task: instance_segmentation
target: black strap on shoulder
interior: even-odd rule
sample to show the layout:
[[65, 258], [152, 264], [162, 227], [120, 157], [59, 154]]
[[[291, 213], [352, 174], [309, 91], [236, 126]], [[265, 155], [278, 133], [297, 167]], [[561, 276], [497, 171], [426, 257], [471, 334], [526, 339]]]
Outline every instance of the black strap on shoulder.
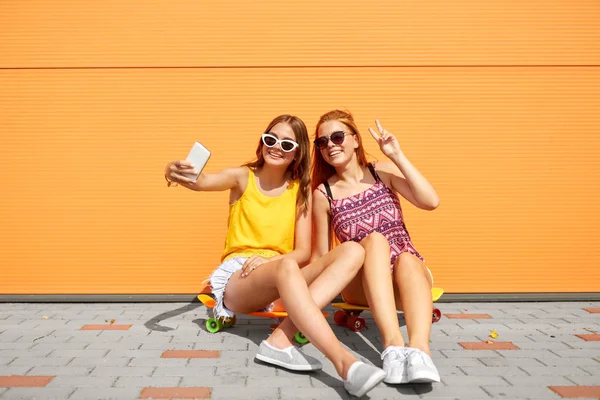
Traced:
[[374, 167], [372, 163], [369, 163], [368, 166], [368, 168], [371, 173], [373, 177], [376, 181], [379, 181], [380, 179], [377, 173], [376, 172]]
[[327, 193], [328, 197], [329, 204], [331, 208], [331, 201], [333, 198], [330, 186], [327, 180], [326, 182], [325, 180], [324, 185], [325, 189]]

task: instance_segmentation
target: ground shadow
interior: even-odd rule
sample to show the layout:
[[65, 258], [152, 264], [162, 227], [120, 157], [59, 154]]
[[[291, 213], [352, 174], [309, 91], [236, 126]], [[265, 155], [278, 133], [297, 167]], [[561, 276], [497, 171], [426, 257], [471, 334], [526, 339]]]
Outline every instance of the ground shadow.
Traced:
[[152, 318], [143, 324], [148, 329], [152, 331], [167, 332], [175, 329], [170, 327], [160, 325], [159, 323], [164, 320], [180, 315], [193, 310], [203, 305], [199, 302], [192, 302], [182, 307], [172, 310], [164, 312]]

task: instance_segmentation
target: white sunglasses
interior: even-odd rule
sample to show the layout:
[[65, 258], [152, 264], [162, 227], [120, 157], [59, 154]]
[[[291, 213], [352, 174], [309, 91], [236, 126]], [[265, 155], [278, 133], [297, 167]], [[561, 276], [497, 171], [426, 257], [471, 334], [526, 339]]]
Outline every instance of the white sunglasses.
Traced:
[[264, 145], [271, 148], [278, 144], [283, 152], [291, 152], [299, 146], [295, 141], [288, 139], [279, 139], [273, 135], [265, 132], [262, 136], [262, 141]]

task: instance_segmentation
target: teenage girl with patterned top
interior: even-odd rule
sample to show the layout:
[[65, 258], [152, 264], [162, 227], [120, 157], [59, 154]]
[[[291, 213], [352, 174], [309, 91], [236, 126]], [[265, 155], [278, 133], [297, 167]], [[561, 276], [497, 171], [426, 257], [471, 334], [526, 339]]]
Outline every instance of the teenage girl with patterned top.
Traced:
[[298, 117], [283, 115], [273, 120], [262, 135], [256, 151], [257, 160], [243, 166], [224, 170], [216, 174], [201, 174], [195, 182], [182, 175], [194, 173], [194, 166], [184, 161], [174, 161], [167, 166], [165, 177], [187, 188], [198, 191], [217, 191], [230, 190], [230, 206], [227, 235], [221, 264], [211, 275], [210, 281], [216, 302], [214, 310], [216, 317], [232, 317], [235, 312], [246, 313], [269, 307], [279, 297], [289, 315], [260, 346], [256, 356], [258, 360], [290, 369], [307, 371], [321, 369], [321, 363], [292, 345], [292, 338], [298, 329], [333, 363], [338, 373], [344, 380], [345, 388], [353, 395], [361, 396], [378, 384], [386, 375], [380, 368], [360, 362], [338, 341], [321, 311], [357, 274], [364, 261], [364, 249], [356, 243], [348, 243], [342, 248], [333, 250], [301, 269], [309, 260], [311, 249], [311, 209], [309, 140], [305, 124]]
[[[431, 289], [433, 282], [432, 275], [414, 246], [404, 223], [402, 211], [397, 193], [417, 207], [426, 210], [433, 210], [440, 204], [435, 190], [425, 177], [413, 166], [403, 153], [397, 140], [376, 121], [378, 133], [369, 127], [369, 132], [379, 145], [381, 150], [392, 162], [367, 163], [361, 136], [351, 114], [343, 111], [336, 110], [324, 114], [317, 123], [313, 152], [312, 187], [313, 191], [314, 256], [321, 256], [331, 249], [332, 231], [342, 244], [354, 241], [362, 244], [366, 251], [363, 269], [341, 293], [347, 303], [370, 307], [381, 335], [384, 349], [382, 356], [386, 383], [439, 382], [439, 374], [430, 357], [429, 341], [432, 321], [432, 306]], [[406, 346], [401, 333], [396, 310], [404, 311], [409, 340]]]

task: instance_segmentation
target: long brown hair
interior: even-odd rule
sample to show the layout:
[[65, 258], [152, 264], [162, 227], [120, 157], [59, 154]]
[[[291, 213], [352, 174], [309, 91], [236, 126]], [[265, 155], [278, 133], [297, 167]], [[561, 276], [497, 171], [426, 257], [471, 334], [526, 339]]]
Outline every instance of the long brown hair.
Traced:
[[[324, 123], [335, 120], [344, 124], [351, 132], [357, 136], [359, 145], [356, 150], [358, 162], [362, 166], [368, 165], [365, 151], [363, 147], [361, 135], [351, 113], [339, 110], [333, 110], [322, 115], [317, 124], [315, 131], [315, 139], [317, 138], [320, 126]], [[335, 174], [335, 168], [326, 162], [323, 158], [320, 150], [315, 146], [313, 146], [312, 159], [313, 160], [311, 173], [312, 177], [311, 182], [313, 191], [321, 184], [326, 181]]]
[[[265, 133], [270, 131], [273, 127], [279, 123], [287, 123], [292, 129], [295, 135], [298, 145], [297, 154], [292, 162], [286, 170], [291, 172], [291, 179], [299, 181], [299, 194], [296, 205], [302, 210], [306, 210], [308, 206], [310, 190], [310, 148], [309, 139], [306, 126], [300, 118], [290, 115], [280, 115], [271, 121], [268, 126], [264, 131]], [[265, 162], [262, 152], [262, 148], [263, 144], [260, 138], [256, 152], [256, 160], [243, 165], [256, 169], [262, 168]]]

